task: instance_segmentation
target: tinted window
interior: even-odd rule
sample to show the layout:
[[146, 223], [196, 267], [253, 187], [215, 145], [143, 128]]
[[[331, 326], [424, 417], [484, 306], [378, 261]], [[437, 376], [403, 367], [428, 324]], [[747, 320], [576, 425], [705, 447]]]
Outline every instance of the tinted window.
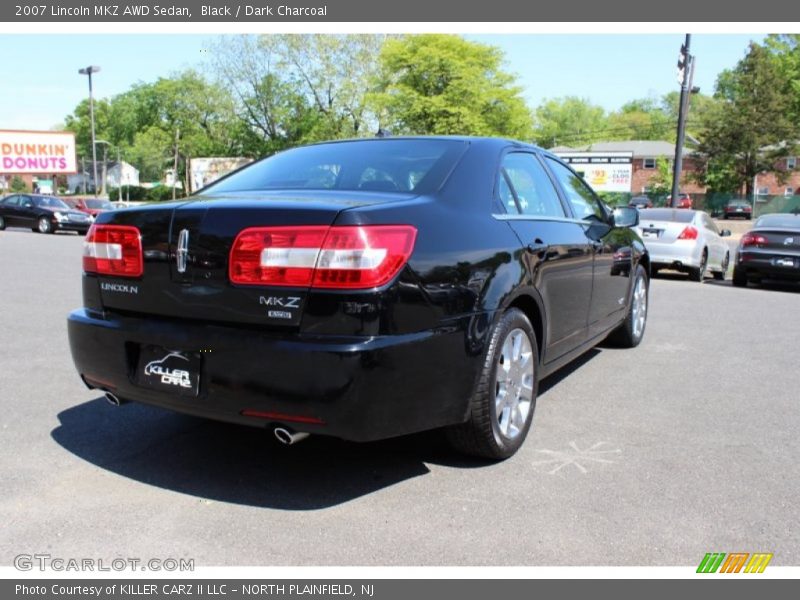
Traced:
[[522, 214], [531, 216], [558, 217], [562, 218], [566, 215], [551, 181], [541, 165], [534, 155], [527, 153], [510, 153], [504, 158], [501, 168], [501, 174], [506, 176], [501, 178], [500, 189], [501, 199], [510, 214]]
[[690, 223], [693, 219], [695, 212], [690, 210], [680, 209], [642, 209], [640, 212], [640, 220], [665, 221], [669, 221], [683, 223]]
[[33, 200], [37, 207], [43, 207], [63, 209], [70, 209], [67, 205], [59, 199], [54, 197], [46, 196], [33, 197]]
[[279, 189], [316, 189], [427, 193], [437, 190], [466, 148], [466, 143], [458, 140], [424, 139], [384, 139], [322, 144], [289, 150], [254, 164], [206, 188], [202, 194]]
[[15, 195], [14, 196], [10, 196], [2, 200], [2, 204], [8, 206], [17, 206], [19, 203], [19, 196]]
[[592, 191], [580, 177], [562, 164], [548, 157], [549, 164], [556, 178], [562, 186], [576, 218], [581, 219], [592, 218], [602, 220], [606, 220], [606, 215]]
[[102, 210], [111, 210], [114, 208], [109, 201], [101, 200], [86, 200], [85, 203], [88, 208]]
[[771, 215], [765, 215], [759, 218], [755, 223], [755, 227], [763, 227], [786, 228], [795, 229], [800, 228], [800, 216], [775, 214]]

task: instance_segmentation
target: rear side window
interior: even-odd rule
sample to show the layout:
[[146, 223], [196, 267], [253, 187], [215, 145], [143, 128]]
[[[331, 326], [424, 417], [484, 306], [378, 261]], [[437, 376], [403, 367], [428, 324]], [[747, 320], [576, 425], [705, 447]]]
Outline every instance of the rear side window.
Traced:
[[773, 214], [771, 215], [765, 215], [759, 218], [755, 223], [755, 227], [787, 228], [790, 229], [800, 229], [800, 216], [794, 216], [787, 214]]
[[7, 198], [3, 199], [2, 204], [6, 206], [18, 206], [19, 204], [19, 196], [14, 195], [16, 196], [11, 196]]
[[566, 214], [550, 179], [536, 157], [529, 153], [514, 152], [507, 155], [502, 162], [499, 186], [500, 199], [509, 214], [519, 214], [534, 217], [547, 217], [564, 218]]
[[575, 217], [579, 219], [595, 219], [604, 221], [607, 215], [589, 186], [577, 175], [558, 161], [548, 158], [548, 164], [562, 187], [573, 210]]
[[280, 153], [245, 168], [204, 189], [202, 194], [285, 189], [316, 189], [329, 190], [431, 193], [441, 185], [467, 147], [467, 143], [459, 140], [425, 139], [381, 139], [322, 144], [298, 148]]
[[694, 217], [695, 211], [679, 209], [645, 209], [640, 211], [640, 220], [667, 221], [682, 223], [691, 223]]

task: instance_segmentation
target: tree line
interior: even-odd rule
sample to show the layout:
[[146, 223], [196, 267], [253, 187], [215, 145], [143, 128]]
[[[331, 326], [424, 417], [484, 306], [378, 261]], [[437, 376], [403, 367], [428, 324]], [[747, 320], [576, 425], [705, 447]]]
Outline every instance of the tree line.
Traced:
[[[138, 83], [114, 98], [95, 100], [96, 137], [112, 144], [109, 159], [116, 158], [116, 148], [125, 160], [140, 169], [141, 180], [159, 180], [176, 161], [184, 178], [188, 159], [203, 156], [264, 156], [297, 145], [321, 140], [371, 136], [381, 129], [396, 134], [439, 134], [501, 136], [533, 142], [548, 149], [557, 146], [582, 147], [599, 140], [675, 140], [679, 93], [632, 100], [615, 111], [607, 111], [583, 97], [549, 98], [533, 109], [526, 103], [516, 77], [506, 70], [502, 50], [453, 35], [295, 35], [223, 36], [209, 48], [210, 69], [191, 69], [151, 82]], [[800, 35], [772, 35], [761, 44], [752, 43], [736, 67], [719, 75], [713, 95], [692, 94], [687, 131], [704, 169], [696, 176], [713, 191], [738, 191], [750, 185], [755, 174], [772, 169], [778, 156], [791, 152], [800, 135]], [[75, 132], [80, 157], [92, 160], [88, 101], [82, 101], [66, 119], [65, 128]]]

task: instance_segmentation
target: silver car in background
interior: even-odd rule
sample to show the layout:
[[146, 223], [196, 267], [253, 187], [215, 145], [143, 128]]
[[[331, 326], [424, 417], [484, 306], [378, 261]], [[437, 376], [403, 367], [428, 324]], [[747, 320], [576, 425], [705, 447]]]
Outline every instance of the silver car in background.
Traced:
[[711, 217], [706, 212], [690, 209], [655, 208], [640, 210], [640, 223], [636, 229], [643, 241], [650, 255], [652, 275], [662, 268], [672, 269], [688, 273], [691, 280], [701, 282], [709, 270], [717, 280], [724, 280], [730, 261], [730, 248], [724, 238], [732, 235], [728, 229], [720, 231]]

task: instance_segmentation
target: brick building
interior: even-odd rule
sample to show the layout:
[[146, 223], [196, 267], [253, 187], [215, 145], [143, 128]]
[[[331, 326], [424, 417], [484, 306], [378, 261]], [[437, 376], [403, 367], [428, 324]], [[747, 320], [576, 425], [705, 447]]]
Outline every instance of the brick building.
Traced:
[[[597, 142], [581, 148], [556, 147], [551, 150], [560, 156], [578, 152], [600, 157], [618, 153], [630, 153], [632, 157], [631, 162], [630, 194], [646, 194], [650, 187], [650, 182], [657, 173], [657, 160], [663, 157], [672, 163], [674, 159], [675, 145], [664, 141], [628, 140], [630, 141], [619, 141]], [[775, 171], [759, 174], [755, 179], [755, 188], [759, 196], [785, 196], [800, 195], [800, 157], [792, 156], [777, 160]], [[706, 193], [706, 188], [693, 181], [692, 174], [702, 168], [700, 161], [693, 157], [693, 150], [684, 148], [681, 192], [698, 195]], [[792, 171], [782, 180], [781, 171]]]

